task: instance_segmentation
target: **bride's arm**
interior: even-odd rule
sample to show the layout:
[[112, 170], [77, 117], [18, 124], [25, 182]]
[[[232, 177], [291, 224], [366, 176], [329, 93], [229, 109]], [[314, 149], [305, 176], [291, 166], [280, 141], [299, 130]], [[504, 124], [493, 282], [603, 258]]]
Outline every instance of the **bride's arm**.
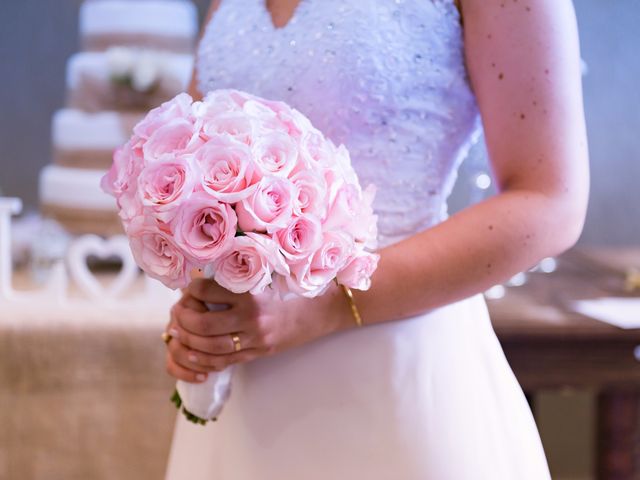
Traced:
[[[536, 264], [542, 257], [555, 256], [575, 244], [581, 232], [585, 217], [589, 187], [588, 156], [582, 100], [580, 59], [575, 17], [570, 0], [539, 0], [530, 2], [506, 0], [461, 0], [465, 24], [466, 57], [471, 81], [479, 103], [492, 167], [500, 190], [497, 195], [458, 213], [439, 224], [398, 243], [380, 250], [381, 258], [369, 291], [354, 291], [355, 300], [365, 324], [393, 321], [424, 312], [481, 292]], [[332, 283], [329, 291], [318, 298], [276, 302], [257, 296], [232, 294], [210, 280], [194, 280], [180, 302], [173, 307], [169, 330], [179, 340], [170, 342], [166, 368], [173, 376], [188, 381], [199, 381], [197, 376], [239, 362], [244, 362], [292, 348], [331, 333], [356, 327], [342, 290]], [[231, 309], [219, 312], [207, 312], [203, 302], [229, 304]], [[244, 348], [234, 353], [230, 334], [238, 331]]]
[[[463, 0], [466, 58], [472, 85], [479, 103], [492, 168], [500, 190], [499, 194], [457, 213], [438, 225], [382, 250], [378, 269], [373, 275], [371, 289], [364, 292], [354, 291], [354, 297], [366, 324], [402, 318], [453, 302], [483, 291], [534, 265], [544, 257], [557, 255], [575, 244], [582, 230], [585, 217], [589, 187], [588, 154], [582, 99], [580, 56], [575, 15], [570, 0], [507, 1], [503, 0]], [[346, 309], [342, 309], [345, 325], [353, 322]]]

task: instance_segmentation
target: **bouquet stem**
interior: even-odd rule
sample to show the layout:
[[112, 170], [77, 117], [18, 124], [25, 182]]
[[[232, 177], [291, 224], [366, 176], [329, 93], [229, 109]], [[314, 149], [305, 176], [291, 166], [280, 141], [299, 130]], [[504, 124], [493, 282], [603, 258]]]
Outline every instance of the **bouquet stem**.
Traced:
[[[173, 393], [171, 397], [171, 402], [175, 404], [176, 408], [181, 411], [188, 420], [193, 423], [201, 425], [205, 425], [207, 422], [207, 420], [199, 417], [188, 411], [183, 405], [183, 403], [179, 393], [176, 388]], [[215, 417], [210, 420], [213, 421], [217, 421], [217, 417]]]

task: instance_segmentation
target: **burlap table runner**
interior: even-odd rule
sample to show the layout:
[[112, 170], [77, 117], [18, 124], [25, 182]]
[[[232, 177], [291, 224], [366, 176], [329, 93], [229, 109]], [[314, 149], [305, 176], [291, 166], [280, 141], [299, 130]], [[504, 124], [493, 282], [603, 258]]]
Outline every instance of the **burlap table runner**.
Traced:
[[67, 309], [53, 305], [33, 305], [0, 309], [0, 447], [0, 478], [10, 480], [126, 480], [159, 479], [163, 477], [176, 411], [169, 399], [175, 382], [164, 371], [165, 346], [159, 336], [168, 320], [168, 302], [166, 306], [148, 305], [142, 308], [121, 308], [116, 311], [90, 304], [80, 309]]

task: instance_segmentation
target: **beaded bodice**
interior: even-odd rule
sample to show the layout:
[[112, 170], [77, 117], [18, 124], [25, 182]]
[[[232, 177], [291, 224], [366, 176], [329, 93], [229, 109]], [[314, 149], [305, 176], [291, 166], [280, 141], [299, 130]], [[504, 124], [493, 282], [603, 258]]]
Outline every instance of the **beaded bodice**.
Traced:
[[313, 124], [337, 144], [342, 143], [349, 149], [354, 167], [363, 186], [373, 182], [378, 188], [373, 208], [379, 216], [378, 225], [380, 246], [388, 245], [447, 218], [446, 202], [457, 176], [457, 169], [480, 131], [479, 113], [468, 82], [464, 61], [462, 32], [454, 0], [302, 0], [284, 28], [274, 28], [265, 0], [222, 0], [200, 43], [197, 60], [199, 87], [203, 93], [218, 88], [235, 88], [268, 98], [285, 101], [309, 117]]

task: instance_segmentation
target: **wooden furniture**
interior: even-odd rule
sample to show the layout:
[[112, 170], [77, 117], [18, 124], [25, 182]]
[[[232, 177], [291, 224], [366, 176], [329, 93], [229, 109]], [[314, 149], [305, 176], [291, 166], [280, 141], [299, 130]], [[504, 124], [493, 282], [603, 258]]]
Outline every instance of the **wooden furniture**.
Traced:
[[540, 389], [588, 388], [598, 392], [596, 479], [601, 480], [640, 480], [640, 329], [624, 330], [570, 311], [566, 308], [568, 300], [604, 296], [640, 295], [640, 290], [633, 293], [625, 292], [624, 269], [634, 265], [640, 267], [640, 248], [581, 248], [577, 247], [558, 257], [558, 268], [554, 273], [529, 272], [528, 283], [519, 287], [509, 287], [504, 298], [487, 301], [494, 327], [509, 361], [524, 390], [530, 393]]

